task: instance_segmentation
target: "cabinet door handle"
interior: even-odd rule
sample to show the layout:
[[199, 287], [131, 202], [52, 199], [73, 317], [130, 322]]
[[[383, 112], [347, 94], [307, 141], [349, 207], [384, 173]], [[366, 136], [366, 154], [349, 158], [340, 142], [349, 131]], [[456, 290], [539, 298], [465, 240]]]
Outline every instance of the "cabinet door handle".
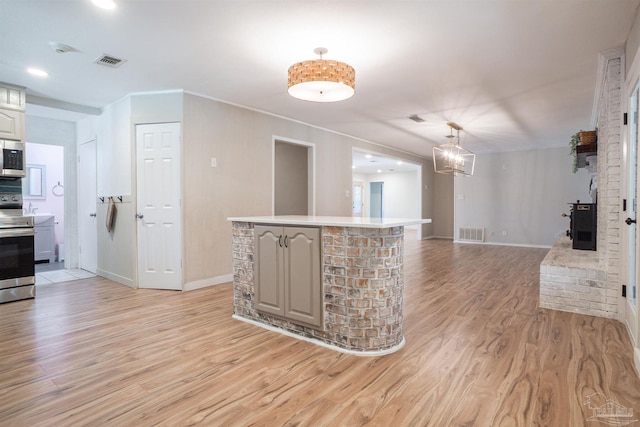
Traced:
[[288, 247], [288, 236], [285, 236], [284, 241], [284, 245], [287, 249]]
[[98, 215], [95, 213], [89, 213], [89, 216], [91, 217], [95, 217]]
[[629, 225], [636, 223], [636, 220], [629, 218], [628, 217], [625, 221], [626, 224]]
[[282, 235], [280, 235], [278, 239], [278, 243], [281, 248], [282, 246]]

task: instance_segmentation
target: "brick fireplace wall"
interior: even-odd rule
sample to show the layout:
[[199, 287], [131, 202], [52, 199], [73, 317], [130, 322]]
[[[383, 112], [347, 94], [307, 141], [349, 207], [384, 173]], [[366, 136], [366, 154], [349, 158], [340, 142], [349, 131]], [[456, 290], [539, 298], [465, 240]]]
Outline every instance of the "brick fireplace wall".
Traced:
[[606, 275], [606, 298], [605, 302], [609, 308], [610, 317], [618, 319], [618, 295], [620, 291], [620, 280], [619, 276], [621, 231], [620, 223], [621, 183], [621, 149], [623, 125], [622, 120], [622, 87], [623, 83], [622, 58], [622, 52], [616, 57], [610, 57], [606, 59], [603, 88], [600, 103], [600, 113], [598, 119], [598, 231], [597, 241], [601, 267]]
[[622, 119], [622, 87], [624, 79], [623, 70], [624, 54], [622, 48], [601, 53], [599, 92], [599, 96], [596, 100], [598, 107], [598, 137], [597, 174], [592, 181], [597, 188], [598, 217], [597, 222], [597, 253], [571, 249], [568, 239], [559, 239], [541, 264], [540, 271], [540, 307], [610, 318], [620, 319], [618, 296], [620, 292], [620, 258], [621, 224], [621, 151], [623, 124]]

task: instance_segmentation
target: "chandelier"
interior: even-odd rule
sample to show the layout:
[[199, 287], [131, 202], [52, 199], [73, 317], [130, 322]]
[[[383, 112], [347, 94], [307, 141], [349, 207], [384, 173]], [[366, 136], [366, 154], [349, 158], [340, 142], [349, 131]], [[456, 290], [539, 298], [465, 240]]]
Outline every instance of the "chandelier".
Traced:
[[313, 52], [319, 55], [320, 59], [304, 61], [291, 65], [288, 70], [288, 93], [292, 96], [299, 99], [316, 102], [332, 102], [344, 100], [351, 97], [355, 92], [355, 72], [354, 68], [343, 62], [322, 59], [322, 56], [329, 51], [325, 48], [316, 48]]
[[[470, 176], [474, 174], [475, 158], [475, 154], [465, 149], [460, 146], [460, 131], [464, 128], [453, 122], [446, 123], [450, 128], [450, 135], [445, 136], [450, 140], [445, 144], [433, 147], [433, 154], [434, 168], [435, 172], [443, 174], [448, 174], [456, 176]], [[454, 129], [456, 130], [456, 135], [452, 134]]]

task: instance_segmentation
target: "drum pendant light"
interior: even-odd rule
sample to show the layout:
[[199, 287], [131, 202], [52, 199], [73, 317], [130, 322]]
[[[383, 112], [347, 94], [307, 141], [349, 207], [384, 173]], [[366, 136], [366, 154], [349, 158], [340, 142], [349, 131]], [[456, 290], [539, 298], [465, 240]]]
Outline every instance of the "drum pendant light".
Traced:
[[350, 98], [355, 92], [355, 69], [344, 62], [323, 59], [322, 56], [329, 51], [325, 48], [317, 48], [313, 51], [319, 55], [321, 59], [303, 61], [290, 66], [288, 70], [288, 92], [291, 96], [303, 100], [315, 102], [332, 102], [341, 101]]

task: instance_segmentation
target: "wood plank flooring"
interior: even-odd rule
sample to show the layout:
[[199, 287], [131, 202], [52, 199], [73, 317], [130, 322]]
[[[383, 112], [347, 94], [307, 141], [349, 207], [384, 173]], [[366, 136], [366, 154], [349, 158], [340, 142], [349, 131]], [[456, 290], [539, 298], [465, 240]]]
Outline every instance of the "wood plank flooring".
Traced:
[[405, 249], [405, 347], [395, 354], [372, 358], [346, 355], [233, 320], [231, 284], [187, 292], [133, 290], [102, 278], [97, 278], [37, 287], [37, 300], [0, 304], [0, 426], [171, 426], [194, 425], [229, 426], [596, 426], [605, 424], [586, 420], [594, 414], [585, 399], [610, 399], [634, 411], [635, 419], [640, 418], [640, 380], [633, 367], [631, 345], [623, 325], [616, 321], [537, 308], [539, 264], [547, 250], [493, 246], [455, 245], [447, 241], [407, 242]]

